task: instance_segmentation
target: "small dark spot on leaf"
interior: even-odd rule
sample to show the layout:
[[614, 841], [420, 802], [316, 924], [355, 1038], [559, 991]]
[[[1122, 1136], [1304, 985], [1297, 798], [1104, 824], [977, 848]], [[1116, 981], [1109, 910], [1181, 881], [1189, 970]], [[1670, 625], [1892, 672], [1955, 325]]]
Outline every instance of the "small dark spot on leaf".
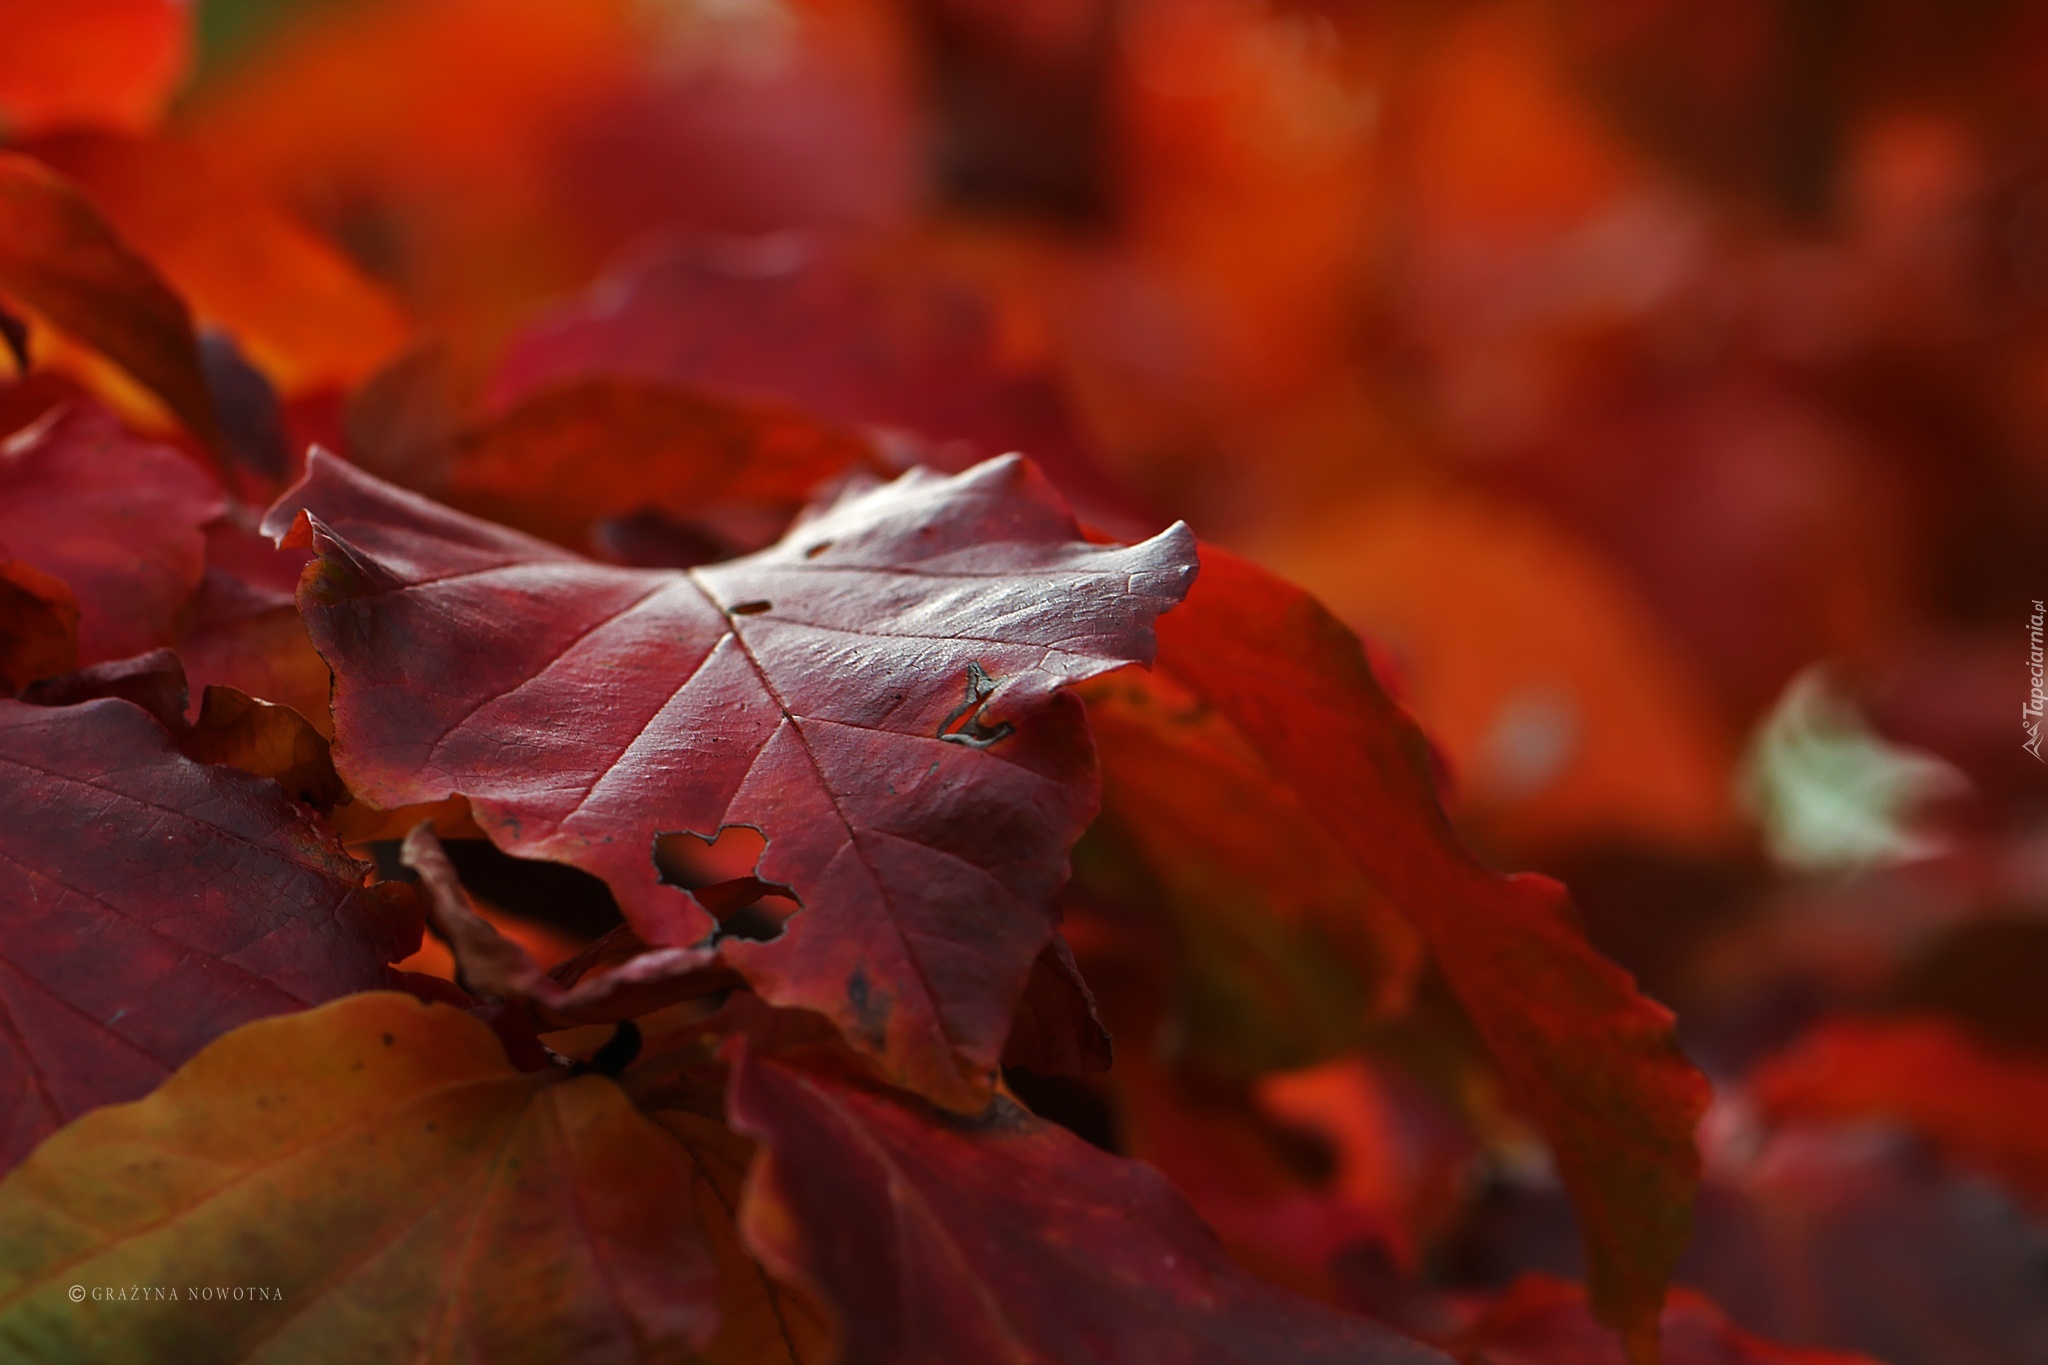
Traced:
[[855, 1031], [871, 1046], [878, 1049], [884, 1046], [891, 1003], [889, 997], [873, 988], [866, 975], [864, 967], [856, 966], [847, 979], [847, 1000], [855, 1018]]
[[811, 546], [804, 551], [804, 558], [809, 559], [814, 559], [831, 548], [833, 542], [828, 540]]
[[733, 605], [728, 611], [733, 615], [752, 615], [765, 613], [772, 609], [772, 602], [767, 600], [753, 600]]
[[385, 1047], [395, 1046], [395, 1037], [391, 1032], [386, 1032], [381, 1035], [382, 1042]]

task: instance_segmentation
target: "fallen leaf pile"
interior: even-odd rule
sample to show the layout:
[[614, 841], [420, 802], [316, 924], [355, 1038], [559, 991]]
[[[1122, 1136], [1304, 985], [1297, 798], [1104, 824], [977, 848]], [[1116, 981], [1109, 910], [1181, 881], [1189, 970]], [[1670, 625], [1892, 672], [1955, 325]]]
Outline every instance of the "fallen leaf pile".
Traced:
[[0, 0], [0, 1356], [39, 1361], [1239, 1365], [2039, 1365], [2048, 1359], [2048, 801], [2034, 753], [2048, 505], [2048, 29], [2024, 6], [1490, 0], [1439, 8], [1323, 0], [785, 0]]

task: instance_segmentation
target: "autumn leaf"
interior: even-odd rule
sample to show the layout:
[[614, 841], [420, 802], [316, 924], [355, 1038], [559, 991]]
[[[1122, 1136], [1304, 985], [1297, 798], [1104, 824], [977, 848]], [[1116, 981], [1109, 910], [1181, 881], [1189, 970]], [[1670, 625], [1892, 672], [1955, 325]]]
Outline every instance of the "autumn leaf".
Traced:
[[273, 782], [184, 758], [159, 723], [128, 702], [108, 699], [54, 709], [0, 700], [0, 858], [9, 869], [0, 889], [8, 948], [0, 970], [0, 1095], [6, 1096], [0, 1163], [11, 1165], [48, 1132], [92, 1106], [140, 1096], [217, 1035], [250, 1020], [389, 983], [385, 965], [408, 954], [418, 939], [418, 920], [402, 890], [364, 887], [364, 869]]
[[128, 435], [104, 410], [81, 403], [57, 409], [0, 443], [0, 549], [68, 584], [79, 605], [79, 659], [85, 663], [123, 657], [172, 642], [178, 612], [201, 581], [205, 557], [204, 525], [222, 514], [225, 504], [217, 481], [177, 450]]
[[1637, 1360], [1654, 1358], [1658, 1303], [1684, 1242], [1699, 1166], [1691, 1134], [1708, 1098], [1707, 1084], [1677, 1050], [1669, 1012], [1638, 993], [1629, 975], [1586, 943], [1562, 886], [1534, 875], [1503, 876], [1481, 865], [1462, 845], [1438, 804], [1423, 736], [1379, 687], [1356, 636], [1305, 593], [1228, 554], [1205, 546], [1202, 580], [1185, 606], [1161, 623], [1158, 672], [1220, 715], [1254, 747], [1266, 768], [1414, 924], [1524, 1106], [1547, 1137], [1585, 1228], [1595, 1313], [1622, 1333]]
[[[1529, 1274], [1515, 1281], [1451, 1346], [1464, 1365], [1627, 1365], [1626, 1357], [1588, 1311], [1584, 1289], [1546, 1276]], [[1774, 1343], [1737, 1328], [1708, 1300], [1697, 1293], [1675, 1290], [1661, 1315], [1664, 1365], [1875, 1365], [1865, 1357], [1832, 1351], [1801, 1349]]]
[[[481, 999], [531, 1008], [545, 1021], [556, 1026], [630, 1018], [684, 999], [730, 989], [733, 984], [709, 948], [640, 949], [607, 971], [582, 970], [567, 987], [542, 968], [525, 947], [476, 912], [430, 822], [409, 831], [400, 850], [404, 863], [420, 877], [429, 925], [448, 946], [460, 985]], [[576, 965], [588, 968], [587, 956]]]
[[33, 681], [72, 670], [77, 666], [79, 610], [75, 595], [64, 582], [21, 560], [0, 558], [0, 692], [12, 694]]
[[179, 739], [179, 750], [198, 761], [231, 766], [275, 781], [297, 799], [327, 815], [349, 798], [333, 768], [330, 744], [310, 722], [292, 708], [257, 699], [232, 688], [212, 684], [203, 691], [198, 717]]
[[1090, 546], [1043, 477], [1019, 458], [993, 461], [950, 479], [918, 471], [820, 510], [763, 553], [688, 573], [610, 568], [434, 505], [316, 454], [305, 482], [273, 507], [265, 528], [317, 548], [321, 567], [300, 598], [315, 642], [335, 670], [336, 764], [354, 792], [383, 808], [467, 795], [478, 822], [506, 852], [576, 864], [606, 879], [640, 935], [653, 947], [690, 947], [717, 927], [701, 906], [661, 882], [652, 851], [663, 833], [713, 839], [730, 826], [753, 826], [768, 842], [754, 875], [805, 907], [773, 942], [721, 941], [719, 950], [773, 1002], [825, 1012], [904, 1083], [960, 1108], [980, 1104], [1032, 963], [1053, 929], [1049, 899], [1065, 874], [1065, 852], [1095, 812], [1094, 774], [1080, 707], [1058, 688], [1150, 654], [1152, 619], [1180, 598], [1193, 573], [1192, 536], [1179, 526], [1137, 547]]
[[1314, 795], [1289, 786], [1242, 731], [1165, 671], [1127, 671], [1088, 684], [1083, 691], [1104, 774], [1104, 814], [1082, 845], [1073, 895], [1083, 904], [1111, 916], [1156, 916], [1167, 928], [1175, 961], [1169, 1006], [1178, 1057], [1213, 1074], [1240, 1076], [1311, 1064], [1361, 1042], [1367, 1029], [1404, 1009], [1423, 959], [1416, 932], [1375, 888], [1355, 856], [1311, 811]]
[[[489, 1028], [455, 1009], [379, 992], [238, 1029], [199, 1053], [147, 1099], [94, 1112], [57, 1135], [0, 1185], [0, 1337], [31, 1358], [102, 1362], [415, 1360], [440, 1362], [675, 1361], [713, 1332], [716, 1274], [695, 1221], [688, 1155], [603, 1076], [514, 1070]], [[67, 1287], [175, 1286], [177, 1303], [71, 1302]], [[271, 1297], [190, 1298], [219, 1288], [269, 1290]]]
[[1779, 1340], [1860, 1351], [1888, 1365], [1940, 1365], [1973, 1359], [2019, 1365], [2048, 1331], [2048, 1299], [2040, 1291], [2040, 1217], [1975, 1171], [1951, 1168], [1915, 1143], [1870, 1125], [1789, 1123], [1765, 1132], [1723, 1111], [1702, 1131], [1718, 1132], [1698, 1205], [1694, 1242], [1679, 1270], [1680, 1282], [1709, 1295], [1744, 1327]]
[[821, 483], [850, 471], [881, 472], [882, 465], [868, 440], [850, 429], [772, 405], [718, 400], [686, 390], [652, 383], [607, 379], [575, 382], [528, 396], [461, 439], [443, 484], [427, 489], [455, 507], [572, 546], [587, 545], [591, 527], [604, 520], [651, 510], [682, 522], [718, 502], [755, 504], [794, 513]]
[[837, 1342], [829, 1314], [801, 1290], [770, 1275], [748, 1247], [739, 1224], [747, 1174], [756, 1156], [757, 1145], [725, 1125], [722, 1087], [704, 1077], [689, 1074], [655, 1086], [639, 1098], [642, 1108], [687, 1150], [693, 1167], [693, 1188], [700, 1225], [719, 1270], [718, 1334], [700, 1353], [704, 1365], [811, 1365], [837, 1358]]
[[691, 238], [662, 243], [526, 329], [509, 348], [485, 396], [495, 408], [568, 381], [600, 378], [668, 382], [708, 393], [789, 404], [825, 419], [909, 435], [922, 462], [952, 468], [1009, 451], [1027, 451], [1093, 523], [1121, 525], [1131, 515], [1128, 501], [1089, 459], [1061, 395], [1040, 363], [1007, 352], [998, 315], [973, 288], [925, 268], [863, 259], [813, 234], [780, 234], [737, 246]]
[[188, 683], [176, 655], [166, 648], [127, 658], [107, 661], [66, 674], [44, 679], [22, 690], [19, 700], [39, 707], [69, 707], [104, 698], [120, 699], [139, 707], [177, 738], [188, 738], [185, 717], [189, 699]]
[[146, 138], [97, 133], [71, 133], [37, 140], [25, 149], [79, 186], [125, 241], [154, 265], [200, 317], [227, 330], [262, 372], [288, 395], [361, 381], [405, 342], [406, 320], [393, 299], [334, 247], [286, 212], [264, 189], [180, 139], [162, 135]]
[[211, 522], [205, 529], [205, 573], [179, 622], [176, 645], [195, 690], [218, 684], [268, 702], [290, 707], [329, 739], [332, 733], [329, 669], [313, 647], [296, 607], [296, 587], [309, 555], [305, 550], [282, 550], [234, 516]]
[[1982, 1045], [1957, 1024], [1934, 1016], [1890, 1020], [1839, 1020], [1814, 1030], [1785, 1052], [1764, 1062], [1748, 1081], [1763, 1115], [1777, 1122], [1891, 1122], [1921, 1134], [1953, 1157], [2001, 1178], [2030, 1199], [2048, 1208], [2048, 1066], [2022, 1052], [2003, 1052]]
[[1099, 1016], [1095, 996], [1083, 978], [1070, 946], [1057, 928], [1036, 960], [1016, 1010], [1001, 1058], [1005, 1066], [1019, 1066], [1045, 1076], [1109, 1071], [1112, 1064], [1112, 1039]]
[[149, 263], [124, 242], [76, 187], [30, 156], [0, 150], [0, 295], [6, 295], [105, 356], [155, 395], [201, 443], [216, 447], [218, 434], [210, 392], [201, 366], [190, 312]]
[[0, 121], [14, 137], [63, 126], [98, 126], [138, 129], [152, 122], [184, 73], [190, 52], [191, 10], [179, 0], [69, 0], [56, 6], [37, 0], [5, 0], [0, 5], [0, 29], [9, 39], [0, 52]]
[[1193, 1365], [1197, 1362], [1441, 1363], [1439, 1355], [1376, 1326], [1262, 1284], [1241, 1272], [1171, 1184], [1148, 1167], [1101, 1152], [1000, 1097], [979, 1117], [959, 1117], [820, 1068], [748, 1055], [735, 1067], [728, 1098], [730, 1122], [765, 1147], [751, 1176], [740, 1223], [749, 1243], [776, 1275], [816, 1287], [841, 1312], [849, 1362], [945, 1362], [981, 1359]]
[[[1277, 1123], [1247, 1088], [1169, 1069], [1155, 1048], [1128, 1047], [1119, 1054], [1113, 1075], [1118, 1150], [1161, 1170], [1215, 1231], [1235, 1262], [1263, 1279], [1315, 1298], [1384, 1315], [1385, 1303], [1349, 1292], [1347, 1266], [1379, 1266], [1388, 1279], [1419, 1259], [1394, 1201], [1371, 1198], [1347, 1177], [1345, 1148], [1331, 1144], [1311, 1124]], [[1446, 1142], [1445, 1160], [1469, 1175], [1470, 1150]], [[1411, 1193], [1427, 1197], [1429, 1171], [1411, 1170]], [[1110, 977], [1104, 987], [1129, 985]], [[1325, 1152], [1335, 1170], [1324, 1170]]]

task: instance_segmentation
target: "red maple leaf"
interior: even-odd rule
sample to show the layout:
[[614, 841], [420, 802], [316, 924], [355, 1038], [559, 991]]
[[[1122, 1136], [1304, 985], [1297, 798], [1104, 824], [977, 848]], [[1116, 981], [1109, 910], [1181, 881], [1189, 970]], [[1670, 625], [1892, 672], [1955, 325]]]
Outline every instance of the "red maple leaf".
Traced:
[[1065, 853], [1096, 812], [1096, 772], [1080, 706], [1061, 687], [1152, 655], [1152, 620], [1182, 597], [1194, 575], [1193, 536], [1179, 525], [1136, 547], [1090, 545], [1037, 469], [1012, 456], [948, 478], [924, 472], [845, 494], [762, 553], [704, 569], [659, 572], [601, 565], [401, 491], [319, 454], [304, 481], [272, 509], [265, 528], [320, 553], [301, 600], [316, 645], [335, 668], [336, 766], [359, 795], [384, 807], [468, 796], [478, 823], [506, 852], [576, 864], [606, 879], [639, 934], [655, 947], [697, 944], [718, 928], [700, 904], [660, 880], [657, 840], [751, 826], [768, 840], [754, 875], [804, 907], [773, 942], [720, 941], [722, 952], [769, 1000], [825, 1013], [898, 1080], [956, 1107], [978, 1107], [1032, 966], [1054, 927], [1049, 900], [1066, 874]]

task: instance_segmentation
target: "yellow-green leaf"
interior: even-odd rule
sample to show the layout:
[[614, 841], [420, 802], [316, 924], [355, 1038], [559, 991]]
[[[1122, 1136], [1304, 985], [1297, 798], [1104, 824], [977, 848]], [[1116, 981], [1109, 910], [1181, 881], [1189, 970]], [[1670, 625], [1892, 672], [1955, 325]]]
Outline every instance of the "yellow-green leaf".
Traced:
[[647, 1362], [686, 1359], [716, 1324], [716, 1275], [698, 1226], [690, 1155], [603, 1077], [514, 1071], [491, 1031], [462, 1011], [382, 992], [248, 1025], [213, 1042], [143, 1101], [94, 1111], [58, 1132], [0, 1185], [0, 1357], [113, 1365], [123, 1362]]

